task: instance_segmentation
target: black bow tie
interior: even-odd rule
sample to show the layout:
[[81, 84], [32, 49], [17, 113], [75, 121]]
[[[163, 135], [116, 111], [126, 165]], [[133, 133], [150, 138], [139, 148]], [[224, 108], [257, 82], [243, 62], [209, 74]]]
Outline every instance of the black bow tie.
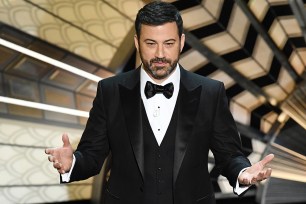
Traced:
[[173, 83], [169, 83], [164, 86], [159, 85], [151, 83], [152, 82], [147, 81], [146, 83], [145, 90], [145, 94], [148, 99], [152, 97], [157, 93], [161, 93], [168, 99], [172, 97], [174, 89]]

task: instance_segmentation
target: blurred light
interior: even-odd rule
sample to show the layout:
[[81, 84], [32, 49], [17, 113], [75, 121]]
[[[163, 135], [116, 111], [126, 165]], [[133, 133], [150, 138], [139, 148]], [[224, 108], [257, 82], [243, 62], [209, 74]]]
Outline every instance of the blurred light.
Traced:
[[285, 112], [282, 112], [278, 117], [278, 119], [277, 120], [281, 123], [283, 123], [287, 121], [289, 117]]
[[272, 104], [270, 105], [277, 106], [278, 101], [276, 99], [272, 98], [271, 99], [270, 97], [269, 102]]
[[83, 111], [78, 110], [74, 109], [65, 108], [57, 106], [50, 105], [34, 102], [27, 101], [18, 99], [1, 96], [0, 97], [0, 102], [17, 105], [33, 108], [38, 109], [55, 112], [71, 115], [88, 118], [89, 116], [89, 112]]
[[0, 44], [4, 46], [24, 54], [39, 60], [55, 66], [56, 67], [63, 69], [67, 71], [75, 74], [90, 80], [97, 82], [104, 78], [102, 78], [93, 74], [89, 73], [77, 68], [59, 61], [46, 56], [28, 49], [10, 42], [0, 38]]
[[258, 99], [261, 103], [265, 103], [266, 102], [266, 98], [263, 96], [259, 96]]

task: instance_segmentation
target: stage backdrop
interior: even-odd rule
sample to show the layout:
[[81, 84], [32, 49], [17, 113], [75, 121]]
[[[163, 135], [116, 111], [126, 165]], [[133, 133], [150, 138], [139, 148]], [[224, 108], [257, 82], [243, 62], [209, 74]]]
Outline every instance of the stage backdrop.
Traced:
[[60, 127], [56, 125], [47, 125], [36, 123], [19, 121], [0, 118], [0, 203], [10, 204], [11, 203], [37, 203], [60, 202], [64, 201], [90, 199], [91, 196], [92, 178], [81, 182], [76, 182], [72, 184], [59, 184], [59, 175], [52, 165], [47, 159], [47, 155], [43, 152], [46, 147], [54, 147], [62, 145], [61, 136], [64, 132], [69, 134], [71, 142], [75, 149], [82, 133], [82, 129]]

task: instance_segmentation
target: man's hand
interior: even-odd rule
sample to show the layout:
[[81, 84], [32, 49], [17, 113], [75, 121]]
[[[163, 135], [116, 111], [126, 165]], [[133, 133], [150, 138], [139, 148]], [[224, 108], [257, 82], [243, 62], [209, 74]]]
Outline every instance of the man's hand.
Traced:
[[242, 185], [251, 185], [264, 180], [270, 177], [271, 175], [272, 169], [270, 168], [265, 168], [266, 165], [270, 162], [271, 162], [274, 157], [274, 155], [272, 154], [270, 154], [265, 157], [265, 158], [258, 162], [253, 165], [240, 174], [240, 175], [238, 178], [239, 183]]
[[49, 155], [47, 159], [51, 162], [53, 162], [53, 166], [59, 173], [63, 174], [67, 172], [71, 169], [73, 158], [73, 149], [69, 141], [68, 135], [66, 134], [64, 134], [62, 135], [63, 147], [48, 149], [45, 150], [45, 153]]

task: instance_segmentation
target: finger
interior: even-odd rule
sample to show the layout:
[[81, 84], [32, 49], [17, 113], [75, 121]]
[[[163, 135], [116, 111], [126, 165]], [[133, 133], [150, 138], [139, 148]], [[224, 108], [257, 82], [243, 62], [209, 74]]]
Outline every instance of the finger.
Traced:
[[53, 165], [53, 167], [59, 170], [61, 169], [62, 165], [62, 164], [58, 162], [54, 162]]
[[272, 169], [270, 168], [268, 168], [265, 173], [265, 178], [266, 178], [270, 177], [272, 173]]
[[265, 177], [266, 173], [266, 171], [263, 171], [259, 172], [257, 176], [257, 180], [259, 180], [259, 181], [263, 179]]
[[258, 177], [254, 177], [253, 179], [252, 177], [251, 184], [254, 184], [258, 182], [259, 181]]
[[70, 143], [68, 135], [65, 133], [62, 135], [63, 147], [67, 147], [70, 146]]
[[274, 156], [274, 154], [270, 154], [266, 156], [265, 155], [264, 159], [261, 160], [261, 164], [264, 166], [273, 160]]
[[48, 154], [53, 154], [53, 149], [51, 149], [47, 148], [49, 149], [45, 149], [45, 153]]
[[265, 171], [261, 172], [262, 173], [258, 176], [257, 180], [258, 178], [258, 182], [268, 179], [271, 175], [272, 171], [272, 169], [270, 168]]
[[251, 185], [251, 181], [250, 181], [246, 178], [244, 178], [241, 184], [244, 185]]
[[54, 157], [52, 156], [48, 156], [48, 160], [51, 162], [55, 161], [54, 160]]
[[65, 170], [61, 169], [60, 169], [57, 171], [61, 174], [65, 174], [66, 173]]

